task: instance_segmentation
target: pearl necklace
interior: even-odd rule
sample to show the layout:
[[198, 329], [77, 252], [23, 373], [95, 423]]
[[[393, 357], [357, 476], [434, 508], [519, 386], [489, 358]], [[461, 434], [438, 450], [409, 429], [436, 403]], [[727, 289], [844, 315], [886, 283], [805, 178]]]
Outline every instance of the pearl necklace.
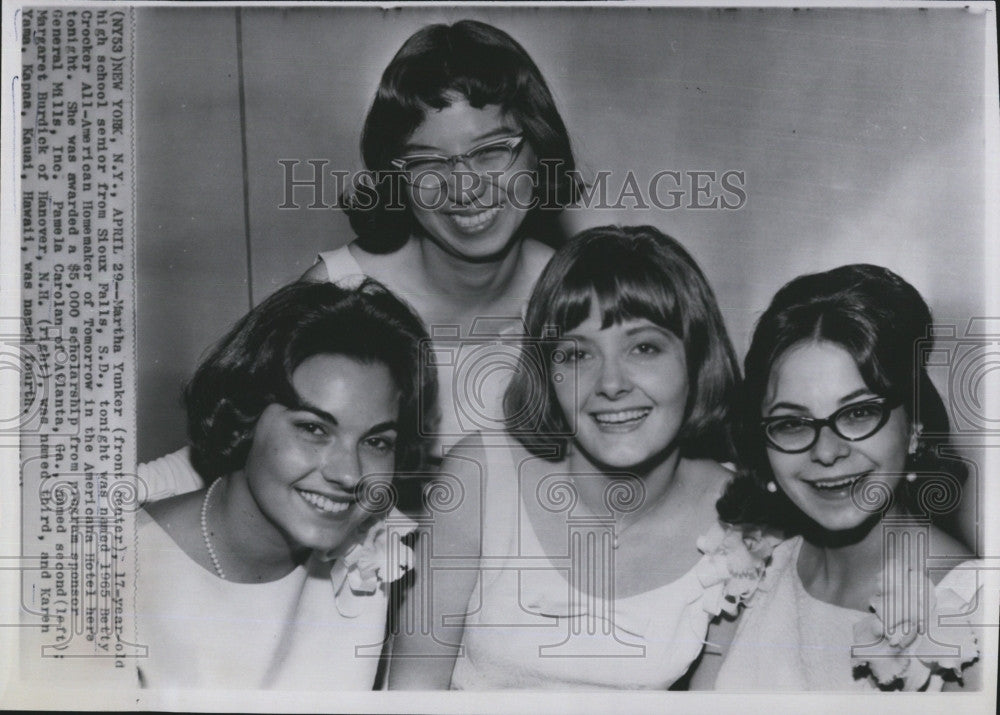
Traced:
[[217, 478], [206, 491], [203, 501], [200, 514], [200, 522], [203, 539], [212, 563], [218, 577], [224, 580], [228, 580], [223, 571], [216, 553], [211, 542], [207, 525], [207, 516], [209, 501], [214, 490], [221, 480]]

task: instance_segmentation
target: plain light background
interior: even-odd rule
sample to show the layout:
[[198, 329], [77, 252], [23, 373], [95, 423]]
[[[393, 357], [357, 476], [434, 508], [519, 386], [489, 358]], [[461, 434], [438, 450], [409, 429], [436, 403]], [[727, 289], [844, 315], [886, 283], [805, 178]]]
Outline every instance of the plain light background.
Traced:
[[985, 310], [985, 193], [984, 42], [992, 17], [956, 6], [952, 8], [811, 9], [537, 8], [146, 8], [138, 11], [137, 53], [139, 456], [144, 462], [185, 444], [181, 389], [203, 352], [255, 303], [308, 269], [319, 251], [339, 247], [354, 238], [344, 214], [336, 209], [308, 209], [309, 191], [297, 191], [298, 210], [278, 209], [284, 198], [284, 160], [299, 160], [296, 178], [309, 178], [309, 159], [327, 160], [326, 169], [360, 170], [360, 130], [383, 69], [405, 39], [425, 24], [473, 18], [497, 25], [520, 42], [537, 63], [555, 96], [585, 176], [607, 169], [613, 200], [629, 170], [644, 184], [658, 171], [744, 171], [747, 202], [741, 210], [641, 209], [575, 211], [566, 218], [574, 229], [611, 223], [652, 224], [681, 241], [699, 261], [716, 292], [737, 352], [743, 357], [755, 321], [777, 289], [794, 276], [855, 262], [878, 263], [898, 272], [922, 291], [939, 321], [963, 326]]

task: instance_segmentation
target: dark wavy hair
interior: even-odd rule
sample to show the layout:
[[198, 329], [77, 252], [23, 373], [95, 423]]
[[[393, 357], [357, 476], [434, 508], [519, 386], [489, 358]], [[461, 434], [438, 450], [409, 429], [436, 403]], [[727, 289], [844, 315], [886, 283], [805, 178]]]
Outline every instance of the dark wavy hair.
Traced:
[[[967, 472], [963, 462], [945, 457], [950, 425], [945, 405], [915, 351], [920, 343], [928, 339], [932, 318], [929, 308], [917, 290], [898, 275], [885, 268], [867, 264], [850, 264], [829, 271], [797, 277], [779, 290], [757, 323], [744, 366], [744, 381], [737, 401], [736, 442], [742, 471], [716, 505], [722, 518], [732, 523], [758, 523], [777, 527], [793, 535], [816, 527], [781, 491], [767, 493], [766, 484], [774, 479], [760, 425], [761, 413], [773, 366], [789, 348], [805, 341], [826, 341], [838, 345], [851, 355], [868, 389], [903, 406], [909, 419], [923, 425], [916, 452], [907, 459], [906, 470], [918, 473], [950, 475], [962, 483]], [[914, 485], [902, 479], [899, 496], [904, 507], [916, 511]]]
[[363, 249], [372, 253], [392, 253], [403, 245], [411, 233], [420, 230], [410, 211], [399, 204], [398, 189], [401, 185], [389, 161], [399, 157], [407, 140], [425, 119], [430, 110], [441, 110], [463, 97], [474, 109], [497, 104], [518, 124], [536, 157], [547, 165], [537, 173], [536, 207], [530, 211], [520, 229], [553, 246], [561, 243], [562, 232], [556, 220], [562, 208], [578, 200], [582, 186], [575, 173], [575, 162], [568, 133], [544, 78], [526, 51], [508, 34], [488, 24], [465, 19], [452, 25], [438, 24], [426, 26], [408, 38], [386, 68], [364, 125], [360, 148], [367, 169], [385, 180], [355, 187], [341, 202]]
[[606, 226], [582, 231], [556, 252], [536, 284], [527, 309], [526, 324], [529, 339], [522, 348], [520, 369], [515, 373], [503, 398], [507, 427], [532, 453], [552, 459], [564, 453], [569, 427], [554, 395], [550, 372], [555, 342], [547, 339], [570, 331], [588, 318], [593, 300], [597, 300], [603, 328], [630, 319], [645, 319], [675, 334], [683, 343], [688, 373], [688, 402], [678, 442], [682, 455], [727, 461], [733, 458], [730, 424], [730, 406], [739, 376], [738, 364], [712, 289], [695, 261], [677, 241], [651, 226]]
[[185, 390], [192, 464], [207, 481], [243, 468], [251, 445], [253, 428], [268, 404], [298, 405], [300, 401], [292, 385], [292, 374], [309, 357], [321, 354], [344, 355], [366, 363], [381, 363], [387, 367], [400, 393], [395, 469], [397, 473], [422, 472], [429, 448], [419, 426], [436, 423], [437, 385], [434, 371], [419, 369], [420, 343], [428, 338], [425, 329], [414, 312], [380, 284], [369, 279], [352, 289], [329, 283], [299, 281], [278, 290], [243, 317], [202, 361]]

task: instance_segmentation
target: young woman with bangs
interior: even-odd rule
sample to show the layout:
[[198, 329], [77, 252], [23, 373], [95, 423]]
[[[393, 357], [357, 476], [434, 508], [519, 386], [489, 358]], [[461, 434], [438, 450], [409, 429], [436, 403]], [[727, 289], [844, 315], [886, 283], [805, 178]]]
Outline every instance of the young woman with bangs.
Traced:
[[521, 368], [510, 384], [504, 402], [509, 428], [503, 440], [469, 437], [445, 459], [437, 489], [462, 489], [461, 498], [432, 510], [428, 554], [402, 612], [410, 616], [397, 638], [388, 681], [395, 688], [663, 689], [686, 685], [704, 648], [709, 624], [736, 610], [741, 597], [752, 591], [765, 555], [719, 525], [714, 505], [732, 476], [720, 463], [731, 459], [728, 409], [737, 378], [736, 362], [714, 296], [698, 266], [678, 243], [651, 227], [606, 227], [582, 232], [554, 255], [535, 288], [526, 313], [530, 339], [523, 345]]
[[[361, 147], [365, 165], [374, 181], [356, 188], [345, 209], [359, 238], [345, 247], [320, 254], [320, 261], [305, 275], [312, 280], [336, 280], [347, 274], [371, 275], [409, 302], [429, 326], [443, 326], [451, 344], [469, 336], [478, 318], [488, 318], [492, 333], [519, 332], [527, 298], [554, 249], [566, 240], [558, 221], [563, 208], [577, 200], [580, 192], [569, 136], [544, 78], [527, 52], [504, 31], [484, 23], [467, 19], [450, 25], [430, 25], [408, 38], [387, 67], [364, 125]], [[451, 370], [441, 372], [442, 443], [450, 447], [464, 431], [473, 431], [484, 425], [459, 422], [458, 412], [475, 398], [453, 385]], [[499, 401], [503, 385], [492, 385], [493, 405], [472, 408], [471, 413], [484, 412], [482, 422], [501, 422]]]

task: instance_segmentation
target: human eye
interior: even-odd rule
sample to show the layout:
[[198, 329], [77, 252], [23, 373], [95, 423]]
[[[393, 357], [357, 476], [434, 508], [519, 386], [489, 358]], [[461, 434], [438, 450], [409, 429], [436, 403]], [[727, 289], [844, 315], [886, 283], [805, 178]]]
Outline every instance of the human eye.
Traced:
[[655, 356], [664, 352], [663, 348], [659, 345], [652, 341], [642, 341], [633, 346], [632, 352], [638, 355], [645, 356]]
[[416, 156], [406, 157], [402, 160], [404, 170], [413, 174], [432, 172], [444, 172], [448, 167], [448, 163], [445, 157], [437, 155], [418, 155]]
[[556, 346], [552, 351], [550, 357], [550, 361], [556, 365], [568, 363], [575, 363], [587, 358], [589, 354], [584, 348], [574, 341], [572, 342], [567, 341]]
[[484, 160], [503, 158], [509, 156], [510, 152], [509, 146], [507, 144], [505, 139], [501, 141], [490, 143], [473, 149], [469, 154], [469, 156], [477, 159]]
[[838, 421], [842, 421], [854, 424], [865, 424], [880, 419], [884, 410], [884, 405], [879, 402], [867, 402], [848, 406], [842, 410], [838, 416]]
[[792, 438], [806, 434], [812, 429], [808, 421], [802, 418], [794, 416], [788, 416], [786, 417], [780, 417], [769, 420], [766, 424], [767, 431], [774, 437], [792, 437]]
[[377, 454], [384, 455], [393, 454], [395, 450], [396, 444], [395, 438], [387, 435], [376, 435], [368, 438], [364, 441], [365, 446]]
[[326, 426], [319, 422], [311, 420], [297, 420], [293, 423], [297, 432], [306, 437], [319, 439], [327, 436], [329, 432]]

